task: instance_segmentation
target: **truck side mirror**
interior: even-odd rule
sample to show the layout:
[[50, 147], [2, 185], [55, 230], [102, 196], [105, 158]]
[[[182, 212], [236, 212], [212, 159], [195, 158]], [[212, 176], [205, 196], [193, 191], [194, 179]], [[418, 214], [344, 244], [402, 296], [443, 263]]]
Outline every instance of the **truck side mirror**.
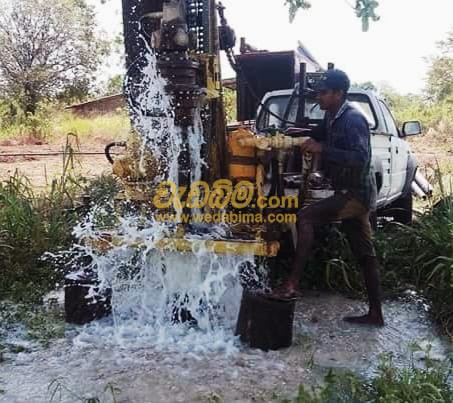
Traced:
[[418, 121], [408, 121], [403, 124], [402, 133], [402, 137], [406, 137], [411, 136], [418, 135], [422, 133], [422, 126], [420, 122]]

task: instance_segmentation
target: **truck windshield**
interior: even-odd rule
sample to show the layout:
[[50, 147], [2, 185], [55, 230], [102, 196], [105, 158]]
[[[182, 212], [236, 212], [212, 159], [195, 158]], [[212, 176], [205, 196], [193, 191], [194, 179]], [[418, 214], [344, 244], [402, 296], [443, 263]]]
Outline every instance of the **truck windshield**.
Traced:
[[[364, 115], [368, 122], [371, 129], [376, 129], [377, 123], [374, 110], [368, 97], [363, 94], [348, 94], [348, 99], [350, 103]], [[265, 103], [266, 108], [283, 119], [285, 119], [285, 115], [291, 98], [290, 94], [286, 95], [281, 95], [268, 98]], [[283, 123], [276, 117], [271, 115], [262, 107], [257, 122], [257, 129], [260, 130], [273, 126], [282, 128], [286, 128], [293, 125], [287, 123]], [[305, 112], [305, 116], [315, 123], [321, 121], [324, 117], [325, 112], [321, 110], [315, 100], [307, 98]], [[290, 122], [295, 122], [297, 114], [298, 103], [298, 99], [294, 98], [290, 105], [286, 118]]]

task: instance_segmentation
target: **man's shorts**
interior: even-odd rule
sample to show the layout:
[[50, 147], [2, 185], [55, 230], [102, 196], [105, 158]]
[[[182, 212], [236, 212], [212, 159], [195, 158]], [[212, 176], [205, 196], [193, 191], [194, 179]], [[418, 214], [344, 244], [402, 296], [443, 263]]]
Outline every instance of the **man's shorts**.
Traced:
[[346, 235], [352, 251], [358, 260], [365, 256], [377, 256], [372, 241], [372, 230], [370, 220], [370, 210], [365, 207], [359, 200], [348, 194], [336, 193], [334, 196], [324, 199], [302, 209], [298, 214], [298, 225], [305, 224], [319, 225], [342, 221], [341, 229]]

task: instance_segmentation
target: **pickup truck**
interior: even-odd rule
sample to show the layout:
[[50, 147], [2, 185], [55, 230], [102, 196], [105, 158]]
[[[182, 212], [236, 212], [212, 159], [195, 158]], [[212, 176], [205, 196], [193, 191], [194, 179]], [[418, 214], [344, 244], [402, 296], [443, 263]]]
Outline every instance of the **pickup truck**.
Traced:
[[[405, 141], [406, 137], [420, 134], [422, 130], [420, 122], [412, 121], [404, 123], [400, 129], [397, 125], [393, 116], [385, 101], [374, 92], [360, 89], [351, 89], [348, 95], [348, 99], [354, 107], [361, 111], [369, 122], [373, 157], [372, 161], [378, 187], [377, 210], [378, 215], [383, 215], [401, 223], [408, 224], [412, 222], [412, 186], [417, 170], [417, 161], [411, 152], [409, 144]], [[294, 89], [270, 91], [263, 98], [257, 113], [256, 128], [259, 133], [270, 127], [277, 127], [281, 129], [286, 129], [295, 121], [298, 107], [298, 97], [293, 95]], [[314, 99], [306, 99], [306, 117], [312, 122], [322, 121], [324, 115]]]

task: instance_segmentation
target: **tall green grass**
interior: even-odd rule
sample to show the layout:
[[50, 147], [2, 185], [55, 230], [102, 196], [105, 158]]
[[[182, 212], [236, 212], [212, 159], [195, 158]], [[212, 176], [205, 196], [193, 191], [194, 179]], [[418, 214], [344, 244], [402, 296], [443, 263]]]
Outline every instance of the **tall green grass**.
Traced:
[[61, 112], [56, 114], [51, 121], [49, 137], [50, 140], [57, 138], [66, 133], [71, 132], [77, 133], [81, 138], [102, 139], [125, 139], [130, 131], [130, 125], [129, 118], [124, 111], [118, 111], [118, 113], [99, 116], [87, 117], [77, 116], [70, 112]]
[[10, 299], [17, 302], [40, 303], [43, 295], [55, 287], [56, 283], [62, 280], [64, 273], [64, 267], [59, 267], [42, 257], [46, 252], [53, 253], [68, 249], [73, 242], [72, 233], [75, 224], [84, 213], [82, 196], [87, 196], [96, 205], [107, 205], [119, 191], [119, 184], [113, 176], [101, 176], [89, 181], [75, 173], [76, 157], [68, 135], [63, 161], [63, 169], [59, 177], [53, 180], [49, 188], [44, 191], [36, 192], [26, 177], [16, 173], [7, 180], [0, 183], [0, 299]]
[[4, 246], [0, 248], [0, 299], [10, 298], [15, 301], [28, 302], [40, 302], [41, 297], [61, 279], [61, 275], [48, 263], [44, 262], [41, 258], [45, 252], [54, 252], [69, 245], [71, 238], [71, 231], [75, 216], [66, 209], [72, 206], [71, 199], [67, 196], [72, 194], [72, 190], [55, 182], [48, 194], [36, 194], [27, 179], [17, 174], [0, 184], [0, 245]]
[[[443, 175], [438, 167], [435, 172], [436, 180], [436, 194], [421, 213], [416, 218], [412, 226], [407, 226], [396, 223], [389, 223], [375, 233], [375, 243], [382, 269], [381, 273], [383, 289], [386, 296], [395, 296], [408, 289], [416, 290], [428, 298], [431, 304], [431, 313], [449, 335], [453, 338], [453, 177]], [[327, 234], [326, 241], [319, 248], [307, 271], [306, 286], [322, 287], [357, 295], [363, 294], [364, 290], [362, 275], [356, 264], [344, 235], [335, 228]]]
[[14, 140], [19, 141], [33, 138], [44, 141], [57, 141], [65, 137], [67, 133], [77, 133], [81, 139], [97, 139], [108, 140], [125, 139], [130, 131], [130, 122], [127, 112], [121, 108], [116, 111], [109, 114], [88, 116], [79, 116], [70, 111], [64, 111], [62, 105], [56, 104], [40, 104], [35, 115], [25, 114], [17, 107], [12, 116], [10, 109], [0, 103], [0, 140]]
[[351, 403], [355, 402], [386, 403], [453, 403], [453, 389], [452, 385], [453, 371], [453, 362], [451, 358], [441, 362], [437, 362], [431, 359], [428, 352], [423, 365], [416, 365], [414, 358], [405, 368], [399, 368], [394, 365], [392, 354], [388, 354], [381, 357], [377, 376], [370, 380], [361, 378], [351, 373], [342, 374], [329, 371], [325, 378], [325, 386], [308, 388], [301, 385], [296, 398], [283, 400], [282, 403]]

